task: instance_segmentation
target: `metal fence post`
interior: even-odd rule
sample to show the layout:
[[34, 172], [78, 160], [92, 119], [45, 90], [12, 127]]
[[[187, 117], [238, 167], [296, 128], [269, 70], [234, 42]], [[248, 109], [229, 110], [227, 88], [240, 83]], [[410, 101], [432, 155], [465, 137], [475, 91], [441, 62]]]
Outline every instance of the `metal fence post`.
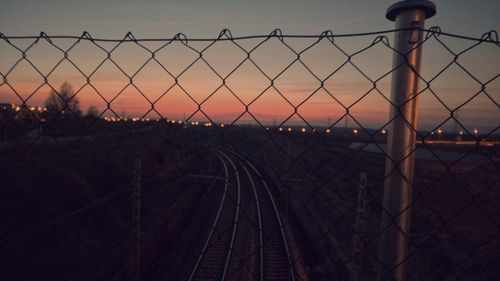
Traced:
[[394, 67], [400, 66], [392, 73], [391, 98], [390, 118], [392, 121], [388, 130], [383, 206], [379, 255], [380, 262], [378, 270], [378, 280], [394, 280], [401, 281], [406, 280], [407, 267], [405, 260], [407, 256], [410, 221], [410, 207], [412, 191], [414, 160], [414, 152], [416, 142], [417, 108], [418, 76], [416, 72], [420, 72], [420, 65], [422, 48], [419, 44], [423, 36], [421, 30], [424, 26], [425, 19], [431, 17], [435, 14], [435, 6], [432, 2], [425, 0], [404, 0], [389, 6], [386, 16], [388, 20], [395, 21], [396, 29], [407, 29], [395, 32], [394, 44], [395, 48], [399, 53], [394, 53], [393, 62]]

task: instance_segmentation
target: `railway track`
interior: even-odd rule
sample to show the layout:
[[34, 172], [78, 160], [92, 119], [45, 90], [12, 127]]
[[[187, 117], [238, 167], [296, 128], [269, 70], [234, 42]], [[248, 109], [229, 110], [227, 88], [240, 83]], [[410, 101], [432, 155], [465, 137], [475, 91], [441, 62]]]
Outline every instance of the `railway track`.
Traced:
[[284, 224], [283, 225], [278, 207], [269, 186], [256, 167], [233, 152], [221, 149], [214, 149], [214, 155], [219, 159], [223, 166], [225, 175], [224, 188], [215, 216], [212, 220], [209, 230], [204, 239], [203, 245], [190, 271], [186, 280], [190, 281], [219, 280], [223, 281], [230, 280], [254, 281], [275, 280], [296, 280], [296, 275]]
[[[201, 280], [225, 280], [228, 271], [228, 267], [231, 259], [239, 218], [241, 195], [241, 185], [239, 175], [233, 162], [225, 160], [223, 155], [217, 155], [224, 167], [225, 177], [224, 189], [221, 201], [215, 218], [211, 225], [210, 230], [202, 249], [194, 266], [189, 276], [188, 281]], [[235, 171], [236, 179], [236, 196], [237, 200], [233, 215], [227, 199], [235, 191], [229, 188], [229, 174], [227, 162], [229, 162]], [[232, 231], [229, 233], [226, 226], [232, 224]]]
[[[260, 280], [296, 280], [292, 259], [284, 224], [283, 223], [275, 201], [267, 183], [257, 169], [249, 161], [244, 164], [250, 167], [258, 177], [261, 184], [260, 192], [264, 194], [260, 198], [262, 208], [261, 212], [269, 215], [262, 221], [262, 226], [265, 231], [262, 243], [263, 268]], [[246, 166], [243, 167], [251, 179], [251, 175]], [[253, 185], [256, 195], [257, 202], [258, 200], [256, 186]]]

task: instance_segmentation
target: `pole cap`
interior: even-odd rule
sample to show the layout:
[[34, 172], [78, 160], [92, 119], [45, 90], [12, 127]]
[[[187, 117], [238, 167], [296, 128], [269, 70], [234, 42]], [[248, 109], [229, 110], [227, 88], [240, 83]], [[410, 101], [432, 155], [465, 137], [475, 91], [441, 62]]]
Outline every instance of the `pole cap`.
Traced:
[[431, 17], [435, 15], [436, 11], [435, 4], [430, 1], [426, 0], [404, 0], [391, 5], [387, 10], [386, 17], [389, 20], [394, 21], [399, 13], [405, 10], [412, 9], [419, 9], [424, 11], [426, 19]]

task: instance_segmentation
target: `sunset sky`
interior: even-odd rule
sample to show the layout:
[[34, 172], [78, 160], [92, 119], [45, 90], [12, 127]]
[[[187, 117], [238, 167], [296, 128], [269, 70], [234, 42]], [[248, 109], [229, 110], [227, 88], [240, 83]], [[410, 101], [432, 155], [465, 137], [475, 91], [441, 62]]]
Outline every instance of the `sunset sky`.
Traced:
[[[393, 29], [393, 23], [385, 19], [385, 11], [394, 1], [271, 1], [209, 0], [90, 1], [65, 1], [59, 0], [37, 1], [5, 0], [0, 3], [0, 32], [7, 36], [24, 35], [38, 35], [42, 30], [49, 35], [80, 35], [86, 30], [95, 38], [122, 39], [129, 30], [138, 38], [170, 38], [180, 31], [190, 38], [216, 38], [222, 29], [229, 28], [234, 36], [269, 34], [274, 28], [280, 28], [284, 34], [318, 34], [329, 29], [336, 34], [353, 33]], [[64, 55], [45, 40], [41, 40], [27, 52], [27, 57], [44, 75], [48, 75], [48, 82], [56, 88], [64, 81], [69, 81], [76, 90], [82, 88], [78, 95], [84, 110], [92, 103], [102, 110], [107, 106], [105, 100], [113, 100], [111, 107], [117, 114], [140, 115], [151, 109], [150, 102], [155, 102], [175, 81], [157, 62], [151, 61], [132, 79], [146, 98], [133, 86], [125, 87], [130, 80], [109, 60], [91, 76], [92, 89], [80, 72], [65, 60], [53, 72], [49, 72]], [[491, 130], [500, 124], [500, 82], [498, 77], [499, 48], [493, 44], [482, 44], [459, 58], [459, 62], [483, 83], [495, 78], [485, 89], [496, 104], [483, 93], [477, 96], [459, 112], [460, 119], [469, 131], [476, 127]], [[351, 65], [347, 65], [325, 82], [325, 87], [335, 96], [336, 101], [321, 89], [299, 108], [298, 112], [314, 125], [325, 125], [337, 121], [346, 112], [342, 106], [348, 107], [368, 91], [373, 85]], [[297, 62], [275, 80], [275, 86], [290, 101], [290, 106], [272, 87], [248, 107], [258, 120], [267, 123], [280, 123], [293, 113], [293, 109], [320, 86], [320, 82]], [[269, 86], [270, 82], [250, 61], [246, 61], [240, 68], [228, 77], [226, 84], [201, 106], [203, 111], [216, 121], [226, 122], [236, 119], [249, 103]], [[437, 15], [426, 22], [426, 27], [438, 25], [443, 31], [476, 37], [499, 27], [500, 1], [443, 1], [436, 1]], [[155, 103], [155, 109], [166, 118], [188, 118], [198, 107], [186, 94], [185, 89], [199, 104], [221, 84], [221, 80], [203, 61], [199, 61], [179, 78], [179, 86], [174, 86], [165, 96]], [[7, 74], [21, 54], [4, 41], [0, 39], [0, 72], [24, 99], [33, 94], [27, 103], [41, 105], [51, 90], [30, 64], [23, 61]], [[454, 65], [430, 84], [438, 97], [453, 110], [480, 90], [481, 86], [458, 67]], [[382, 95], [390, 97], [390, 75], [376, 83], [380, 93], [374, 90], [350, 109], [350, 113], [364, 126], [379, 128], [387, 120], [389, 105]], [[296, 57], [275, 37], [252, 52], [251, 57], [267, 76], [273, 78]], [[316, 76], [323, 79], [345, 61], [346, 57], [327, 40], [323, 40], [300, 57]], [[382, 44], [378, 44], [353, 58], [353, 62], [371, 79], [376, 80], [392, 68], [392, 51]], [[204, 58], [222, 76], [229, 74], [247, 55], [229, 41], [217, 43], [204, 52]], [[180, 42], [175, 42], [158, 52], [156, 57], [174, 77], [199, 56]], [[130, 77], [152, 56], [135, 43], [125, 43], [112, 52], [111, 57]], [[432, 39], [423, 46], [422, 76], [429, 80], [454, 59], [436, 40]], [[88, 76], [106, 57], [106, 53], [90, 42], [83, 41], [69, 52], [69, 58]], [[424, 92], [420, 99], [420, 128], [434, 128], [449, 116], [449, 111], [439, 103], [431, 92]], [[375, 37], [336, 38], [336, 43], [350, 55], [371, 44]], [[442, 40], [455, 52], [459, 52], [475, 42], [440, 36]], [[2, 84], [0, 88], [0, 102], [21, 102], [8, 85]], [[298, 52], [312, 44], [316, 39], [288, 39], [284, 41]], [[236, 41], [247, 50], [251, 49], [263, 39]], [[59, 47], [66, 50], [75, 40], [52, 40]], [[13, 44], [23, 50], [34, 40], [11, 40]], [[190, 47], [201, 50], [211, 42], [189, 42]], [[164, 42], [150, 42], [143, 45], [152, 50], [159, 48]], [[99, 43], [105, 49], [110, 50], [118, 43]], [[295, 117], [288, 124], [301, 124], [299, 118]], [[453, 122], [449, 122], [442, 127], [453, 128]], [[241, 120], [248, 123], [251, 116], [245, 116]], [[237, 95], [241, 102], [236, 99], [229, 89]], [[202, 119], [198, 113], [193, 119]], [[393, 43], [389, 33], [389, 43]]]

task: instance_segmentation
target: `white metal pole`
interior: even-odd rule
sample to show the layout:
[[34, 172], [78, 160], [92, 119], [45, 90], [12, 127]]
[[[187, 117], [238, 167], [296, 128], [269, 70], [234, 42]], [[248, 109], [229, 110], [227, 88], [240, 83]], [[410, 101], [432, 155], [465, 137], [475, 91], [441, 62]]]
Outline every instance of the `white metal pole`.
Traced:
[[390, 117], [392, 121], [388, 130], [383, 206], [379, 255], [380, 262], [378, 273], [378, 280], [391, 280], [402, 281], [406, 280], [407, 271], [406, 262], [410, 224], [410, 207], [412, 191], [414, 160], [414, 152], [416, 140], [417, 114], [418, 75], [420, 66], [422, 48], [419, 44], [423, 36], [424, 20], [436, 14], [435, 6], [432, 2], [425, 0], [406, 0], [394, 4], [388, 8], [386, 16], [390, 21], [395, 21], [396, 29], [405, 29], [395, 32], [394, 47], [399, 53], [394, 52], [393, 61], [394, 67], [400, 66], [392, 73], [392, 81], [391, 100]]

